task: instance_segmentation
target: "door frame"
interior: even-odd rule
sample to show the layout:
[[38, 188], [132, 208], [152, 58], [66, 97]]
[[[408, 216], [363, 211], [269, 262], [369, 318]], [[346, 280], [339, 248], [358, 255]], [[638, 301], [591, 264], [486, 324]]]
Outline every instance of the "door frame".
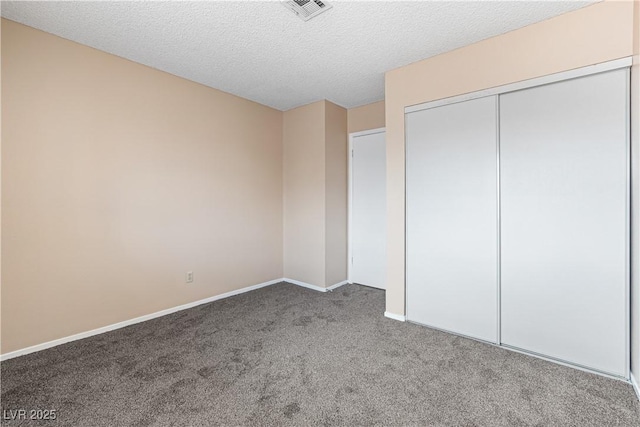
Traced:
[[[386, 133], [386, 127], [372, 129], [349, 133], [348, 152], [348, 216], [347, 243], [348, 249], [347, 253], [348, 257], [347, 262], [347, 280], [349, 284], [353, 283], [351, 275], [352, 273], [352, 263], [353, 259], [352, 250], [353, 246], [352, 241], [352, 214], [353, 192], [352, 188], [353, 182], [352, 178], [353, 172], [353, 139], [357, 137], [381, 133]], [[385, 154], [385, 160], [386, 158], [386, 152]]]

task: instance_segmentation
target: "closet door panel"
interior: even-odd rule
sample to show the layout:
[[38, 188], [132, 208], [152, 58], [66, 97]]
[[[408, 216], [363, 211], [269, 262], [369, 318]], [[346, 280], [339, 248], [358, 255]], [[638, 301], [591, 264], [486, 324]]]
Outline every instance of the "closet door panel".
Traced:
[[627, 201], [628, 75], [626, 70], [619, 70], [506, 94], [500, 96], [501, 232], [501, 340], [504, 344], [623, 377], [627, 376], [627, 246]]
[[496, 130], [497, 122], [496, 97], [490, 97], [409, 113], [406, 117], [407, 148], [406, 159], [406, 242], [407, 318], [411, 321], [476, 338], [493, 342], [497, 340], [497, 162]]

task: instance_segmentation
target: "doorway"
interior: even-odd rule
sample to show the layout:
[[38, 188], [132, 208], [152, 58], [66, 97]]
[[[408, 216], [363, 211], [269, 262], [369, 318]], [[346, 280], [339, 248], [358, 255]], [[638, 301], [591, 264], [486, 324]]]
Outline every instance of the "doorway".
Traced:
[[386, 280], [386, 150], [385, 128], [371, 130], [350, 134], [349, 169], [349, 282], [384, 289]]

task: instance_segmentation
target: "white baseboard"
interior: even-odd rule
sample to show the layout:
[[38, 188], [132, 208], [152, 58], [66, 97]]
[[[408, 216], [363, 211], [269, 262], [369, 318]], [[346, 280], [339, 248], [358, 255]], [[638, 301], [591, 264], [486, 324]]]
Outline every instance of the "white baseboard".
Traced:
[[330, 286], [326, 288], [296, 280], [287, 278], [283, 278], [282, 281], [288, 282], [296, 285], [314, 290], [320, 292], [326, 292], [331, 291], [339, 287], [349, 283], [347, 280], [343, 281]]
[[398, 321], [404, 322], [406, 321], [406, 317], [405, 315], [401, 315], [395, 314], [385, 311], [384, 316]]
[[282, 280], [289, 283], [314, 290], [320, 292], [326, 292], [327, 290], [328, 289], [319, 286], [296, 280], [287, 278], [283, 278]]
[[321, 292], [327, 292], [335, 289], [348, 283], [348, 281], [343, 281], [326, 288], [291, 279], [284, 278], [280, 278], [232, 291], [222, 294], [163, 310], [106, 326], [54, 340], [10, 352], [0, 355], [0, 361], [6, 360], [46, 349], [70, 342], [93, 336], [163, 316], [194, 307], [203, 304], [223, 299], [282, 282], [287, 282]]
[[635, 377], [633, 372], [631, 372], [630, 375], [630, 381], [632, 385], [638, 399], [640, 400], [640, 387]]
[[346, 280], [339, 282], [326, 288], [327, 291], [332, 291], [340, 287], [349, 283], [347, 280]]
[[275, 284], [286, 280], [281, 278], [232, 291], [222, 294], [189, 303], [145, 315], [132, 319], [120, 322], [84, 332], [39, 344], [0, 355], [0, 361], [6, 360], [60, 345], [69, 342], [78, 340], [100, 334], [156, 318], [187, 309], [203, 304], [223, 299]]

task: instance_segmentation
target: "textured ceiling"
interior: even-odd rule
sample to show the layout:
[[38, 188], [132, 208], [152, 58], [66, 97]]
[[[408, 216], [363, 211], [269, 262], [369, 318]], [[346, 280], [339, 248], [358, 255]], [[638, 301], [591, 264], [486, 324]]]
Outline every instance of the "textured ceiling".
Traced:
[[395, 68], [582, 7], [592, 2], [559, 1], [455, 2], [332, 2], [332, 9], [307, 22], [303, 22], [278, 2], [28, 2], [2, 1], [1, 12], [4, 17], [107, 52], [282, 110], [324, 99], [348, 108], [384, 99], [384, 72]]

